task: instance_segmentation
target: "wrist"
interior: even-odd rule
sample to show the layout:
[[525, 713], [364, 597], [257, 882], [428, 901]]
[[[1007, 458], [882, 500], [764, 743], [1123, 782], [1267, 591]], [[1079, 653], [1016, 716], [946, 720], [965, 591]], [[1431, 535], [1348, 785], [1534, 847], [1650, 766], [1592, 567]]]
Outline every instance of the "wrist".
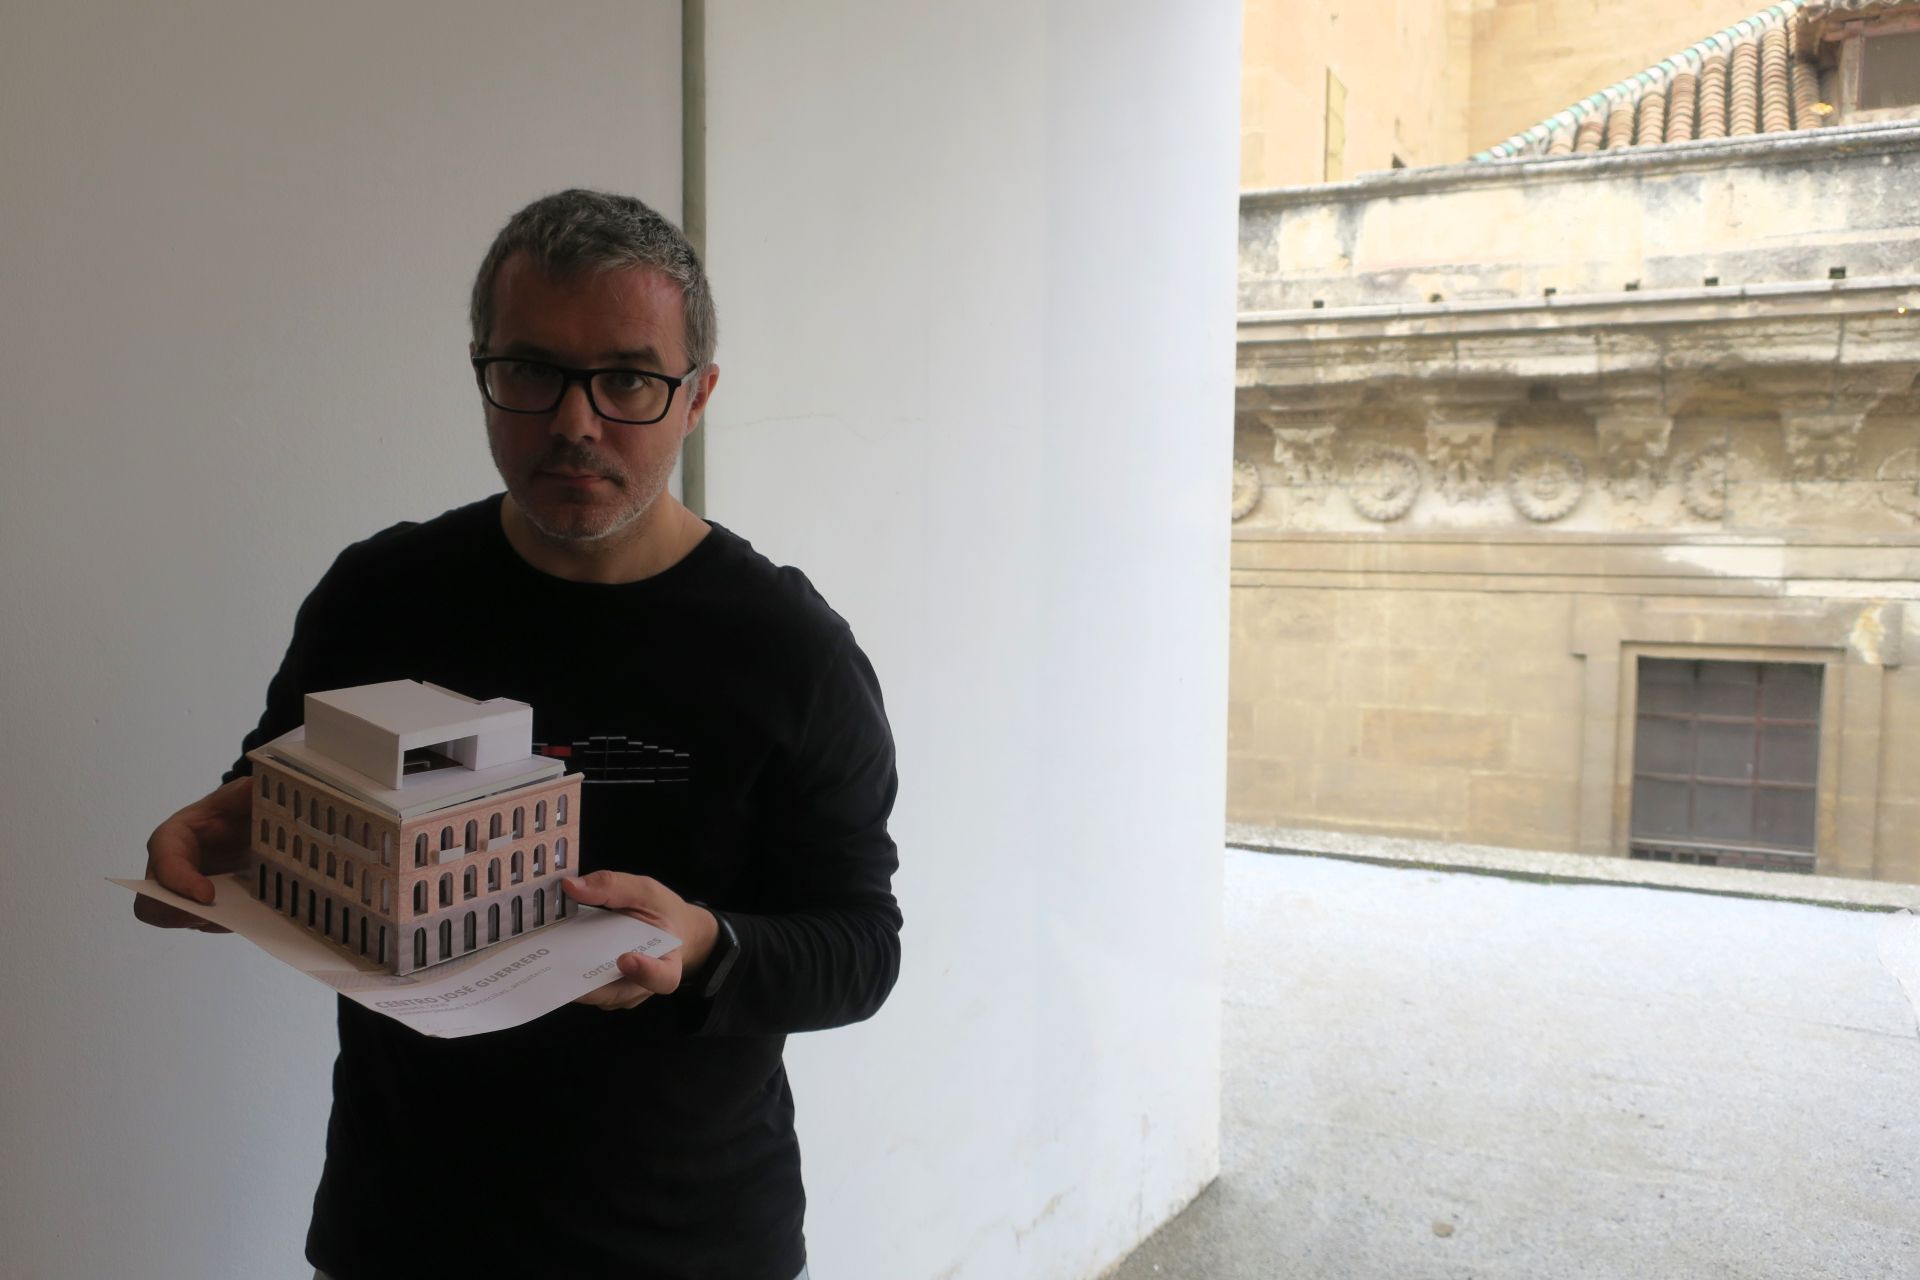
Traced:
[[687, 976], [682, 980], [695, 995], [709, 999], [717, 995], [732, 969], [739, 953], [739, 940], [731, 924], [724, 916], [701, 903], [690, 904], [699, 908], [700, 925], [703, 931], [702, 949], [699, 953], [689, 952], [683, 972]]

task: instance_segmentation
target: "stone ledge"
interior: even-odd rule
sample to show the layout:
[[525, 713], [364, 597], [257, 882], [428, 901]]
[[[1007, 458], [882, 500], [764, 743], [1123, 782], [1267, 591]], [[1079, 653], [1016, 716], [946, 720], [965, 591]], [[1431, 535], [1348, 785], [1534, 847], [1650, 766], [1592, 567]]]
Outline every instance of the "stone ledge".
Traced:
[[1920, 886], [1891, 882], [1640, 861], [1631, 859], [1294, 827], [1278, 827], [1228, 822], [1225, 834], [1227, 846], [1261, 852], [1330, 857], [1388, 865], [1402, 865], [1566, 883], [1615, 884], [1879, 911], [1920, 910]]

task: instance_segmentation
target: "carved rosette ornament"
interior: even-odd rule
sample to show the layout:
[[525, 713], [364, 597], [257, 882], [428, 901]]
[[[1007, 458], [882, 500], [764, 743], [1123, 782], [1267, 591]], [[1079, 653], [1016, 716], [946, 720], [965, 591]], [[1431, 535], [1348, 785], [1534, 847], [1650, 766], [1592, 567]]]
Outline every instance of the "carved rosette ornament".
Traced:
[[1402, 519], [1412, 508], [1424, 487], [1419, 456], [1411, 449], [1375, 445], [1361, 450], [1354, 459], [1353, 479], [1348, 491], [1350, 501], [1357, 512], [1366, 519], [1380, 523], [1388, 523]]
[[1860, 431], [1864, 421], [1863, 413], [1796, 413], [1784, 416], [1786, 448], [1794, 483], [1845, 480], [1851, 475]]
[[1553, 447], [1539, 447], [1521, 454], [1509, 464], [1507, 486], [1513, 506], [1525, 518], [1540, 524], [1563, 519], [1577, 507], [1585, 491], [1586, 467], [1579, 457], [1564, 449]]
[[1885, 459], [1875, 472], [1881, 501], [1891, 509], [1913, 519], [1920, 520], [1920, 450], [1910, 447], [1896, 452]]
[[1678, 468], [1682, 502], [1695, 517], [1708, 521], [1720, 521], [1727, 513], [1730, 466], [1729, 446], [1722, 441], [1704, 447], [1687, 458]]
[[1662, 482], [1661, 464], [1668, 452], [1672, 421], [1664, 417], [1601, 419], [1596, 426], [1605, 472], [1605, 484], [1616, 497], [1632, 501], [1647, 501]]
[[1336, 428], [1332, 425], [1309, 427], [1271, 426], [1274, 443], [1273, 461], [1279, 466], [1285, 484], [1298, 492], [1291, 496], [1310, 501], [1316, 501], [1333, 482], [1333, 442]]
[[1232, 518], [1236, 522], [1250, 514], [1259, 503], [1262, 492], [1262, 481], [1256, 465], [1236, 458], [1233, 467]]
[[1475, 502], [1485, 496], [1491, 473], [1495, 428], [1492, 422], [1477, 423], [1430, 423], [1426, 430], [1428, 458], [1436, 474], [1436, 489], [1450, 502]]

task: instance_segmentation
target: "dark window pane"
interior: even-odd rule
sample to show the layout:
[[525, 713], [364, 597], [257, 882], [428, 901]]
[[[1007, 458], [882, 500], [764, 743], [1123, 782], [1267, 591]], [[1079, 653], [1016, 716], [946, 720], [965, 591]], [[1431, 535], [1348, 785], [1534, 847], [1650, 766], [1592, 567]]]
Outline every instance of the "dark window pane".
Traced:
[[1754, 716], [1757, 708], [1758, 666], [1753, 663], [1714, 661], [1703, 661], [1700, 665], [1698, 707], [1705, 714]]
[[1690, 833], [1688, 786], [1684, 784], [1643, 778], [1634, 782], [1631, 820], [1632, 832], [1635, 837], [1686, 838]]
[[1686, 720], [1643, 716], [1638, 722], [1634, 767], [1636, 773], [1688, 774], [1692, 772], [1693, 748], [1691, 722]]
[[1818, 730], [1812, 726], [1793, 726], [1767, 725], [1762, 730], [1758, 777], [1762, 780], [1811, 783], [1817, 779]]
[[1755, 748], [1755, 725], [1750, 723], [1697, 722], [1695, 733], [1695, 771], [1699, 776], [1744, 781], [1752, 777]]
[[1642, 657], [1639, 661], [1639, 682], [1643, 707], [1650, 695], [1662, 705], [1655, 709], [1669, 710], [1683, 710], [1690, 704], [1695, 664], [1691, 661]]
[[1745, 844], [1753, 838], [1752, 811], [1752, 790], [1748, 787], [1701, 783], [1696, 786], [1694, 796], [1695, 817], [1693, 834], [1695, 838], [1705, 842], [1727, 841]]
[[1820, 710], [1821, 668], [1811, 664], [1777, 664], [1766, 667], [1762, 681], [1762, 711], [1769, 719], [1817, 719]]
[[1756, 793], [1755, 814], [1755, 839], [1762, 843], [1810, 851], [1815, 847], [1816, 795], [1811, 789], [1762, 788]]

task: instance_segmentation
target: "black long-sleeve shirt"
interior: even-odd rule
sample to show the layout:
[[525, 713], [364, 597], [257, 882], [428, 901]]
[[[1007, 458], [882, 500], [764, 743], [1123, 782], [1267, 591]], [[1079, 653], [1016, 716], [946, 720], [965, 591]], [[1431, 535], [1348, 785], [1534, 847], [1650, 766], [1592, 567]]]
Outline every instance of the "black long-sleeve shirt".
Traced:
[[860, 1021], [876, 1011], [898, 975], [900, 915], [889, 885], [898, 861], [886, 825], [896, 789], [893, 747], [874, 673], [845, 625], [797, 570], [775, 566], [718, 525], [684, 560], [655, 577], [624, 585], [573, 583], [538, 572], [514, 553], [500, 526], [498, 495], [422, 524], [400, 524], [344, 551], [300, 609], [292, 642], [243, 752], [301, 723], [304, 693], [405, 677], [532, 705], [536, 743], [584, 773], [578, 865], [644, 874], [727, 913], [741, 940], [736, 964], [716, 997], [703, 999], [697, 979], [624, 1013], [571, 1005], [514, 1030], [450, 1041], [430, 1039], [342, 999], [326, 1162], [308, 1239], [308, 1259], [338, 1280], [422, 1274], [616, 1276], [645, 1280], [788, 1280], [804, 1263], [802, 1190], [791, 1095], [781, 1061], [785, 1034]]

